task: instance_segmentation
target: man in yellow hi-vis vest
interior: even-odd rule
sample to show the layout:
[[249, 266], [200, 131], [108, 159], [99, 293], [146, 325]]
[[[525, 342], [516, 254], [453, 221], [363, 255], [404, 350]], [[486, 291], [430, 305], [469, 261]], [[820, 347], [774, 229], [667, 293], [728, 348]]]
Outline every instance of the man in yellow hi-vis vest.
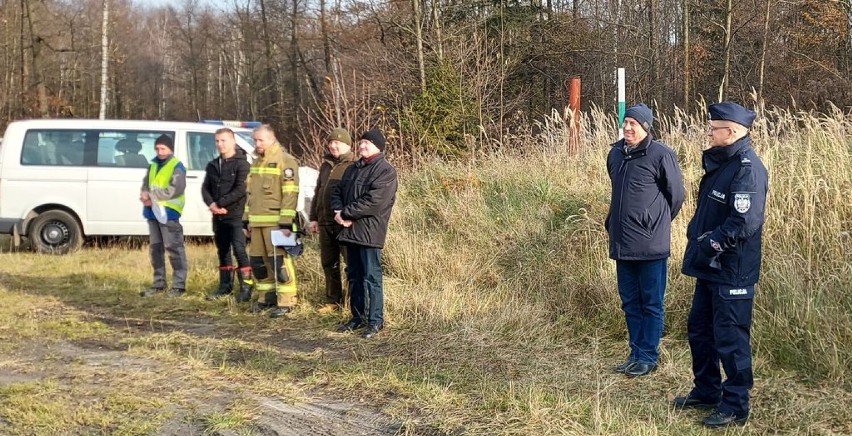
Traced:
[[148, 171], [143, 179], [139, 200], [144, 204], [143, 214], [149, 224], [150, 256], [154, 272], [153, 277], [153, 286], [142, 292], [142, 296], [148, 297], [166, 290], [166, 277], [165, 254], [167, 252], [173, 269], [172, 287], [167, 291], [170, 297], [181, 297], [185, 292], [188, 267], [184, 244], [183, 229], [179, 220], [185, 204], [186, 170], [184, 166], [174, 155], [174, 142], [170, 136], [163, 134], [155, 140], [156, 157], [152, 160]]
[[254, 310], [275, 306], [269, 317], [280, 317], [289, 312], [298, 303], [296, 275], [293, 259], [284, 249], [274, 251], [271, 235], [273, 231], [281, 231], [286, 238], [298, 230], [297, 215], [297, 205], [299, 192], [298, 161], [292, 156], [285, 152], [275, 136], [273, 129], [267, 124], [255, 129], [253, 133], [255, 144], [255, 157], [250, 170], [247, 186], [248, 197], [243, 222], [247, 227], [251, 238], [249, 250], [250, 261], [256, 281], [255, 288], [258, 294]]

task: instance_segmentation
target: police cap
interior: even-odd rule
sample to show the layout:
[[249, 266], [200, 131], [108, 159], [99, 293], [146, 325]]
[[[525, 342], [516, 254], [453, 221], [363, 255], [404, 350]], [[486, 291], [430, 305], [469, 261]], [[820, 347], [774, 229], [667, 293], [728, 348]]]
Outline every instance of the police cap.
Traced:
[[747, 128], [751, 127], [756, 117], [756, 113], [734, 102], [722, 102], [709, 105], [708, 108], [709, 116], [710, 120], [724, 120], [733, 122], [741, 125]]

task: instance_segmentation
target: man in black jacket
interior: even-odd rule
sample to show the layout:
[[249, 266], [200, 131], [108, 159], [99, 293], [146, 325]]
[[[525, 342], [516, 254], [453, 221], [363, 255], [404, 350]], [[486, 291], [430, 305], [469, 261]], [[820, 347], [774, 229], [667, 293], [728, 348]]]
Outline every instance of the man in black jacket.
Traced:
[[219, 260], [219, 287], [207, 296], [208, 299], [217, 299], [230, 294], [232, 291], [235, 268], [232, 263], [231, 250], [236, 258], [239, 269], [240, 291], [237, 302], [250, 301], [252, 284], [251, 268], [246, 250], [246, 238], [243, 232], [242, 218], [246, 202], [246, 181], [250, 166], [243, 152], [237, 148], [234, 132], [226, 127], [215, 132], [215, 144], [221, 155], [208, 163], [205, 170], [205, 177], [202, 187], [202, 199], [208, 206], [213, 216], [213, 227]]
[[614, 143], [607, 159], [607, 166], [612, 185], [612, 196], [606, 224], [610, 240], [610, 257], [616, 261], [618, 287], [628, 331], [630, 354], [624, 362], [616, 366], [613, 370], [631, 377], [645, 376], [656, 369], [664, 318], [664, 299], [667, 276], [667, 260], [670, 255], [671, 223], [681, 208], [685, 195], [681, 172], [674, 152], [668, 147], [652, 138], [653, 113], [645, 104], [639, 104], [626, 110], [623, 127], [624, 139]]
[[[754, 112], [732, 102], [711, 104], [708, 109], [710, 119], [707, 133], [711, 147], [703, 152], [704, 173], [699, 186], [697, 210], [687, 229], [687, 247], [683, 262], [683, 274], [697, 278], [687, 326], [694, 378], [694, 388], [685, 396], [674, 398], [676, 408], [716, 408], [703, 422], [708, 428], [745, 424], [749, 416], [749, 392], [753, 384], [750, 333], [755, 285], [759, 279], [765, 204], [768, 188], [768, 173], [752, 146], [749, 130], [756, 116]], [[720, 361], [726, 376], [724, 384], [721, 379]]]
[[350, 287], [350, 303], [352, 319], [337, 328], [338, 332], [347, 332], [366, 327], [362, 337], [370, 339], [384, 327], [381, 252], [386, 239], [389, 220], [395, 200], [397, 185], [397, 174], [395, 168], [384, 158], [385, 139], [380, 130], [372, 129], [362, 135], [357, 147], [361, 159], [346, 170], [331, 196], [331, 207], [334, 212], [335, 221], [343, 227], [337, 239], [347, 247], [347, 270]]

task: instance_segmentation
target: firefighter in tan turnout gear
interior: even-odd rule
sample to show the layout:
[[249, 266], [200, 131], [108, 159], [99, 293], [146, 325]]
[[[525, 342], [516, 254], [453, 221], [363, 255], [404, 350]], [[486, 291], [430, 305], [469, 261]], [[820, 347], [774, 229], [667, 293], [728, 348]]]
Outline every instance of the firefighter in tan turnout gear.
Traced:
[[[275, 136], [273, 129], [266, 124], [255, 129], [253, 133], [255, 144], [255, 158], [251, 166], [247, 185], [248, 197], [243, 221], [247, 228], [251, 239], [249, 250], [250, 261], [256, 281], [257, 301], [252, 307], [256, 311], [275, 306], [269, 316], [273, 318], [280, 317], [289, 312], [297, 303], [297, 283], [293, 258], [282, 248], [274, 251], [271, 236], [273, 231], [281, 231], [286, 238], [298, 230], [297, 215], [297, 204], [299, 192], [298, 161], [292, 156], [285, 152]], [[277, 288], [275, 276], [277, 272]]]

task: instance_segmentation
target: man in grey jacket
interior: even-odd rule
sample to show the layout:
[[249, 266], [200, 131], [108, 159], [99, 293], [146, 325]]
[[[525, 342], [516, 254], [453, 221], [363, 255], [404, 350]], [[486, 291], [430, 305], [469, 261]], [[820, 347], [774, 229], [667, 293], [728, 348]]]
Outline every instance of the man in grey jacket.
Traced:
[[645, 104], [639, 104], [626, 110], [624, 122], [624, 138], [612, 145], [607, 161], [607, 167], [612, 186], [610, 209], [606, 221], [610, 242], [610, 257], [616, 261], [618, 287], [628, 330], [630, 353], [626, 360], [615, 367], [615, 371], [631, 377], [645, 376], [657, 368], [658, 348], [663, 331], [664, 311], [664, 299], [667, 276], [667, 260], [670, 255], [671, 223], [681, 208], [685, 195], [681, 173], [674, 151], [652, 137], [653, 114]]

